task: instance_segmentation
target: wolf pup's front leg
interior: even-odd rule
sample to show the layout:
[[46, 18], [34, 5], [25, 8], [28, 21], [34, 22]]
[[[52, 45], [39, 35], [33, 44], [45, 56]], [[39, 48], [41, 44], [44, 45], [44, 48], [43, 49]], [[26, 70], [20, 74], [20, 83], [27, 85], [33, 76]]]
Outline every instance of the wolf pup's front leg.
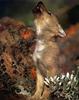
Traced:
[[42, 75], [41, 75], [39, 70], [37, 68], [37, 78], [36, 91], [35, 93], [32, 97], [32, 99], [36, 100], [40, 100], [42, 96], [43, 90], [44, 86], [43, 88], [44, 84], [44, 79]]

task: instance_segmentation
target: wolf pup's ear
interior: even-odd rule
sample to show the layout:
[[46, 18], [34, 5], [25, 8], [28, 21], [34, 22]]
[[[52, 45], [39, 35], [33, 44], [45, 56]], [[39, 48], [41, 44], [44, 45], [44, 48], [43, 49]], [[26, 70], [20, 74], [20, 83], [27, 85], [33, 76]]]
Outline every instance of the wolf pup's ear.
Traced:
[[61, 37], [65, 37], [66, 35], [66, 34], [60, 25], [58, 25], [58, 30], [59, 28], [58, 33], [58, 35]]
[[38, 2], [38, 3], [32, 10], [32, 11], [34, 14], [37, 13], [42, 13], [44, 11], [48, 12], [47, 9], [42, 1]]
[[37, 6], [39, 7], [41, 11], [47, 11], [47, 9], [42, 1], [38, 2]]

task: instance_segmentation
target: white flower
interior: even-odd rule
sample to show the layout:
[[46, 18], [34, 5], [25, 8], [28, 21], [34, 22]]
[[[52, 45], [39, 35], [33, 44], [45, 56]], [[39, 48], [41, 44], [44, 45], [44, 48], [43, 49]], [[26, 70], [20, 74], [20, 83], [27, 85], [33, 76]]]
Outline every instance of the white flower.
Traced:
[[66, 77], [69, 78], [69, 72], [67, 72]]
[[48, 83], [50, 83], [48, 79], [49, 78], [45, 78], [45, 81]]
[[64, 73], [63, 75], [62, 73], [61, 79], [64, 79], [65, 77]]
[[50, 81], [53, 82], [54, 82], [54, 80], [51, 76], [50, 78]]
[[76, 77], [74, 77], [74, 81], [76, 82]]
[[52, 79], [56, 80], [57, 76], [58, 75], [54, 76], [54, 78]]
[[44, 81], [44, 83], [48, 86], [50, 85], [46, 82], [48, 81]]
[[72, 80], [74, 76], [75, 75], [71, 74], [70, 79]]
[[68, 84], [69, 86], [71, 83], [71, 81], [69, 81]]
[[55, 80], [59, 81], [60, 77], [56, 77], [58, 78]]
[[60, 82], [59, 84], [61, 87], [62, 82]]

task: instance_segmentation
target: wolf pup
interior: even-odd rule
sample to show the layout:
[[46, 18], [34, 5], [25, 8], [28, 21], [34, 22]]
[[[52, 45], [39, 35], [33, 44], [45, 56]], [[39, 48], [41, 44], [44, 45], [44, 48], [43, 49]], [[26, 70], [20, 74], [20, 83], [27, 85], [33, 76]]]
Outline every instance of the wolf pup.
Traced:
[[33, 9], [33, 14], [35, 19], [34, 22], [36, 28], [36, 32], [37, 38], [36, 46], [33, 56], [34, 61], [36, 65], [37, 71], [37, 80], [36, 91], [34, 97], [38, 99], [34, 99], [36, 100], [40, 100], [39, 98], [42, 96], [44, 83], [44, 78], [46, 77], [53, 76], [61, 72], [60, 69], [60, 67], [58, 63], [59, 59], [59, 55], [60, 51], [59, 47], [56, 41], [55, 42], [55, 37], [59, 36], [62, 37], [66, 36], [66, 35], [62, 28], [58, 22], [58, 21], [54, 15], [47, 10], [44, 4], [40, 1]]

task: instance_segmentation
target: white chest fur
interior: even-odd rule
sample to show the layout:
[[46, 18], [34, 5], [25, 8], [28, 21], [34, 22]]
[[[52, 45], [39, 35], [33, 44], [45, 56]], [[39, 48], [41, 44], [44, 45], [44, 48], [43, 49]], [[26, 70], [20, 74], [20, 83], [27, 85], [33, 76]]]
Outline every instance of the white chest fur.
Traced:
[[35, 61], [36, 63], [37, 59], [41, 59], [43, 51], [46, 47], [46, 46], [43, 40], [37, 40], [36, 46], [33, 56], [34, 61]]

